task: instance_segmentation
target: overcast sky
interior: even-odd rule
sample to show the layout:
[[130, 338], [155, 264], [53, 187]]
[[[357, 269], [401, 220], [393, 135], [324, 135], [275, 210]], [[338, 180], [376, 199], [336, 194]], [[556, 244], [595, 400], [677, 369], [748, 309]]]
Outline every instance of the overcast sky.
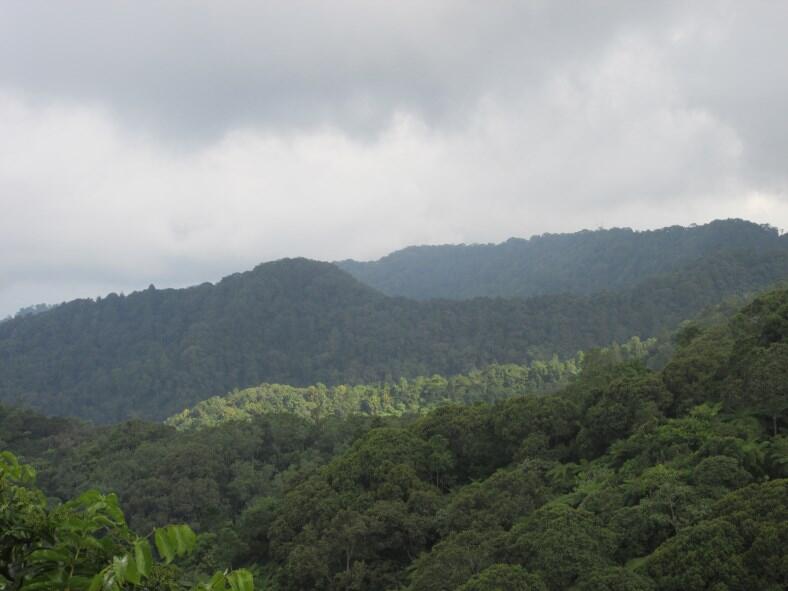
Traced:
[[645, 2], [476, 1], [218, 1], [2, 0], [0, 12], [0, 318], [24, 305], [158, 286], [179, 286], [210, 280], [283, 256], [370, 259], [414, 243], [498, 242], [509, 237], [610, 226], [650, 228], [738, 216], [788, 229], [788, 2]]

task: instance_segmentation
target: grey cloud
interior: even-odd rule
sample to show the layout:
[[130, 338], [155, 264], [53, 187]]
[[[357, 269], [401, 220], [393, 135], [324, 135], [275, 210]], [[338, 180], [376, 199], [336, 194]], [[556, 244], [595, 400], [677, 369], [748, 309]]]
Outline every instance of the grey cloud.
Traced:
[[599, 53], [611, 39], [633, 27], [667, 20], [670, 12], [651, 3], [616, 2], [597, 5], [547, 2], [408, 1], [384, 3], [360, 1], [312, 2], [252, 2], [172, 1], [164, 3], [87, 1], [63, 3], [12, 0], [3, 4], [0, 26], [0, 85], [30, 93], [35, 99], [61, 98], [105, 104], [129, 121], [166, 134], [219, 134], [229, 127], [257, 126], [283, 128], [333, 125], [358, 131], [376, 131], [385, 126], [395, 111], [410, 111], [435, 124], [456, 124], [479, 98], [489, 93], [537, 86], [565, 61], [584, 60]]
[[438, 129], [466, 125], [479, 101], [488, 96], [524, 97], [537, 91], [565, 69], [591, 68], [610, 47], [625, 38], [641, 38], [669, 59], [677, 90], [689, 105], [712, 114], [739, 132], [752, 174], [764, 182], [781, 183], [782, 155], [788, 146], [788, 120], [780, 114], [788, 96], [788, 68], [784, 67], [787, 44], [781, 27], [788, 17], [788, 6], [778, 2], [642, 2], [610, 1], [601, 3], [444, 0], [378, 3], [362, 1], [311, 2], [300, 0], [280, 2], [174, 0], [165, 3], [86, 1], [53, 3], [36, 0], [9, 0], [0, 7], [0, 86], [43, 102], [59, 99], [100, 104], [135, 128], [172, 140], [212, 140], [233, 128], [255, 127], [286, 132], [327, 125], [365, 136], [378, 134], [398, 111], [413, 113]]
[[671, 62], [688, 105], [711, 112], [722, 122], [735, 129], [744, 144], [747, 172], [753, 174], [756, 181], [779, 187], [783, 190], [787, 187], [785, 162], [788, 151], [788, 119], [780, 113], [788, 102], [788, 41], [785, 34], [785, 24], [788, 17], [788, 7], [785, 3], [757, 0], [753, 2], [728, 2], [706, 8], [708, 13], [697, 10], [689, 12], [682, 37], [672, 47]]

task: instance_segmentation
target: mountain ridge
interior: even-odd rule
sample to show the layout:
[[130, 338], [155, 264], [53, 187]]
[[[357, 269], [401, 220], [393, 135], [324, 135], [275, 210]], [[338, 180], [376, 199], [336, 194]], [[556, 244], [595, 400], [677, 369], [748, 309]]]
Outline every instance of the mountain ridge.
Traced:
[[590, 294], [598, 291], [630, 287], [650, 276], [673, 271], [695, 260], [726, 250], [754, 249], [758, 251], [788, 248], [788, 240], [783, 239], [776, 228], [739, 219], [728, 219], [690, 227], [672, 226], [654, 230], [633, 230], [629, 228], [614, 228], [603, 230], [586, 230], [570, 233], [536, 235], [529, 238], [510, 238], [502, 243], [409, 246], [372, 261], [343, 260], [335, 263], [363, 282], [386, 294], [421, 299], [469, 299], [473, 297], [524, 297], [562, 293]]
[[233, 274], [214, 284], [206, 283], [183, 289], [148, 289], [125, 296], [114, 294], [95, 300], [76, 300], [32, 316], [17, 318], [0, 324], [0, 401], [20, 404], [51, 414], [76, 416], [104, 423], [136, 417], [160, 420], [209, 397], [267, 382], [303, 386], [319, 382], [329, 385], [358, 384], [435, 374], [460, 374], [495, 363], [524, 364], [556, 354], [567, 359], [579, 351], [637, 337], [654, 337], [723, 298], [756, 292], [788, 277], [788, 249], [771, 250], [753, 249], [721, 252], [696, 260], [671, 273], [652, 276], [633, 287], [588, 295], [567, 293], [512, 299], [484, 297], [467, 300], [437, 299], [418, 301], [382, 294], [330, 263], [298, 258], [260, 264], [250, 271]]

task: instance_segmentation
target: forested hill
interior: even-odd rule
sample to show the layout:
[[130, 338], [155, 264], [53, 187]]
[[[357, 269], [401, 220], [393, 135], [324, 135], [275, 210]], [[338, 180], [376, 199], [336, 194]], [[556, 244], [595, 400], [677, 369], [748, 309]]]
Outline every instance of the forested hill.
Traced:
[[[597, 351], [584, 357], [582, 370], [569, 386], [552, 394], [505, 397], [493, 403], [445, 405], [419, 417], [324, 416], [321, 420], [272, 413], [185, 430], [139, 421], [100, 427], [0, 406], [0, 581], [8, 589], [99, 589], [89, 582], [105, 569], [135, 581], [115, 588], [184, 590], [217, 570], [244, 567], [253, 572], [258, 589], [285, 591], [724, 591], [784, 591], [788, 581], [788, 290], [779, 290], [760, 296], [726, 321], [687, 324], [676, 336], [676, 349], [661, 371], [649, 371], [641, 362], [616, 363], [616, 356]], [[188, 545], [178, 535], [178, 564], [141, 574], [159, 584], [136, 583], [139, 574], [133, 565], [151, 563], [151, 552], [136, 552], [141, 538], [149, 537], [163, 563], [174, 554], [150, 529], [183, 522], [197, 530]], [[515, 395], [522, 372], [505, 370], [481, 379]], [[38, 470], [37, 489], [28, 470], [5, 448]], [[118, 499], [134, 532], [128, 533]], [[199, 589], [228, 589], [220, 583]], [[191, 559], [181, 554], [193, 545]]]
[[296, 385], [363, 383], [437, 373], [451, 376], [494, 363], [524, 363], [556, 354], [565, 359], [581, 350], [631, 338], [654, 336], [729, 295], [757, 291], [788, 276], [788, 253], [762, 256], [752, 253], [714, 257], [622, 292], [587, 296], [547, 296], [523, 300], [477, 299], [466, 301], [435, 300], [423, 302], [385, 296], [363, 285], [333, 265], [300, 259], [264, 264], [247, 273], [232, 275], [218, 283], [177, 290], [150, 289], [127, 296], [111, 295], [96, 301], [79, 299], [38, 315], [13, 319], [0, 325], [0, 400], [28, 406], [50, 414], [70, 415], [106, 423], [132, 417], [162, 419], [213, 395], [266, 382]]
[[701, 226], [685, 227], [675, 226], [653, 231], [635, 231], [628, 229], [585, 231], [569, 234], [546, 234], [528, 239], [513, 238], [501, 244], [470, 245], [416, 246], [397, 251], [374, 262], [341, 261], [337, 264], [363, 282], [387, 294], [418, 299], [440, 298], [463, 299], [481, 296], [500, 297], [518, 297], [562, 293], [585, 294], [631, 287], [655, 275], [673, 272], [686, 265], [708, 256], [727, 251], [748, 250], [759, 252], [788, 249], [788, 239], [781, 238], [777, 229], [741, 220], [720, 220]]

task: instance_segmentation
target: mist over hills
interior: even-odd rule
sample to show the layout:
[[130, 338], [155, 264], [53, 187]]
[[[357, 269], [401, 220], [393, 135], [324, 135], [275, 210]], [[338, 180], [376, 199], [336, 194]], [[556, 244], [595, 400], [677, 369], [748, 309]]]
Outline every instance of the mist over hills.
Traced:
[[656, 230], [640, 231], [624, 228], [591, 231], [587, 230], [569, 234], [545, 234], [528, 239], [512, 238], [500, 244], [413, 246], [392, 253], [376, 261], [362, 262], [347, 260], [336, 263], [363, 282], [387, 294], [420, 299], [440, 298], [463, 299], [482, 296], [499, 297], [523, 297], [559, 293], [590, 294], [600, 291], [628, 288], [654, 275], [672, 272], [703, 257], [717, 255], [725, 251], [752, 250], [759, 253], [788, 248], [788, 240], [779, 236], [777, 228], [732, 218], [690, 227], [673, 226]]
[[[596, 255], [609, 276], [593, 280], [607, 291], [552, 294], [526, 298], [435, 299], [424, 301], [386, 296], [332, 264], [301, 259], [289, 259], [263, 264], [248, 272], [231, 275], [214, 285], [208, 283], [185, 289], [149, 289], [124, 296], [113, 294], [97, 300], [76, 300], [35, 315], [19, 317], [0, 324], [0, 400], [25, 405], [49, 414], [77, 416], [104, 423], [135, 417], [162, 419], [211, 396], [266, 382], [296, 385], [362, 383], [433, 374], [455, 375], [495, 363], [524, 363], [557, 355], [566, 358], [581, 350], [638, 337], [652, 337], [727, 297], [756, 292], [788, 277], [788, 251], [776, 230], [734, 220], [696, 228], [645, 233], [606, 231], [545, 239], [562, 252], [543, 266], [560, 278], [583, 265], [559, 248], [563, 240], [575, 244], [576, 260], [588, 262], [588, 250], [576, 241], [607, 243]], [[650, 276], [615, 266], [629, 257], [655, 271]], [[475, 252], [477, 247], [456, 247], [456, 253]], [[566, 268], [554, 262], [560, 259], [573, 263]], [[636, 246], [642, 236], [650, 246]], [[683, 250], [704, 254], [693, 258]], [[669, 253], [661, 256], [661, 244]], [[516, 266], [510, 276], [519, 277]]]

